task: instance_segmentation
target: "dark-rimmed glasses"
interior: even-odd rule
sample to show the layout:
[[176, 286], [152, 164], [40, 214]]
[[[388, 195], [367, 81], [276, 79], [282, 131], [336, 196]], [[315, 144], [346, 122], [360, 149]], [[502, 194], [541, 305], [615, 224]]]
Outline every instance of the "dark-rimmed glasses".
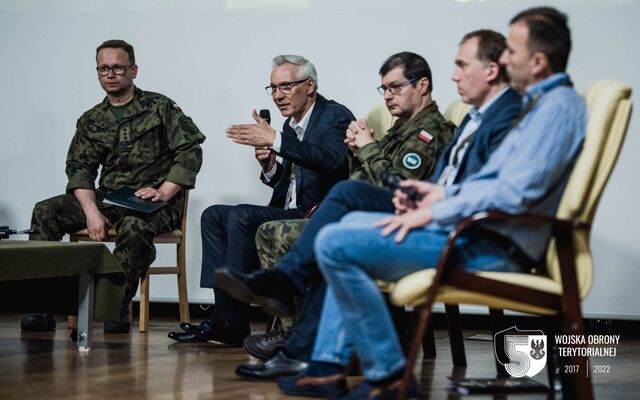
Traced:
[[114, 64], [113, 66], [103, 65], [97, 66], [96, 69], [97, 73], [102, 76], [105, 76], [109, 74], [109, 71], [114, 71], [112, 72], [116, 75], [124, 75], [127, 69], [131, 67], [131, 65], [124, 65]]
[[416, 81], [416, 79], [409, 79], [405, 81], [400, 83], [393, 83], [387, 86], [388, 85], [382, 85], [376, 88], [378, 92], [382, 95], [384, 95], [387, 90], [393, 95], [397, 95], [404, 87]]
[[270, 85], [265, 87], [267, 94], [271, 96], [279, 89], [283, 94], [288, 94], [292, 92], [293, 87], [297, 85], [306, 82], [311, 78], [305, 78], [305, 79], [289, 82], [284, 82], [277, 85]]

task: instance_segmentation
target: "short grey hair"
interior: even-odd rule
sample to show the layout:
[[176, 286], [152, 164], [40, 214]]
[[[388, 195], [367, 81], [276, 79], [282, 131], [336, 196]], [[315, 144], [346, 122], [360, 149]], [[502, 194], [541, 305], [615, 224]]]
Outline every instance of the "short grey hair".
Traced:
[[316, 83], [316, 88], [318, 83], [317, 72], [315, 66], [309, 60], [302, 56], [296, 55], [279, 55], [273, 58], [272, 64], [272, 68], [285, 64], [290, 64], [297, 65], [298, 67], [297, 79], [303, 79], [308, 78], [312, 80]]

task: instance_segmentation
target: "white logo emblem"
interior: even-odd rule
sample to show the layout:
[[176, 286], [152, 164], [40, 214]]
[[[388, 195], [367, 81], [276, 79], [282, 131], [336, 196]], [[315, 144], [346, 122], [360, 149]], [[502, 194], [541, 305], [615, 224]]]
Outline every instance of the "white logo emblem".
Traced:
[[547, 337], [543, 332], [538, 330], [526, 331], [520, 331], [515, 326], [494, 334], [494, 349], [497, 360], [502, 364], [510, 375], [517, 378], [524, 376], [532, 377], [538, 374], [546, 365], [547, 349]]
[[420, 167], [422, 161], [420, 156], [416, 153], [407, 153], [403, 158], [403, 164], [405, 168], [412, 170], [416, 169]]

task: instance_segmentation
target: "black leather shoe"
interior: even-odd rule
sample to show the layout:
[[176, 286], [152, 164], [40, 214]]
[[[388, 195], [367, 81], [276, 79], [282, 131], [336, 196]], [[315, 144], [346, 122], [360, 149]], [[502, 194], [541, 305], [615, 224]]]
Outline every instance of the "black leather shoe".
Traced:
[[212, 321], [208, 320], [200, 324], [187, 324], [183, 323], [180, 325], [186, 332], [169, 332], [168, 337], [180, 343], [193, 343], [216, 342], [232, 346], [240, 346], [245, 338], [249, 335], [250, 331], [248, 326], [242, 327], [236, 327], [226, 321]]
[[54, 330], [56, 326], [56, 322], [52, 314], [46, 313], [28, 313], [22, 318], [21, 323], [21, 330], [24, 332], [41, 332], [50, 331]]
[[275, 351], [283, 346], [285, 341], [289, 334], [289, 333], [281, 328], [280, 325], [276, 325], [276, 327], [271, 331], [264, 334], [251, 335], [244, 339], [242, 345], [247, 352], [251, 355], [262, 360], [267, 360]]
[[116, 320], [108, 320], [104, 322], [103, 331], [106, 334], [118, 334], [129, 333], [131, 324], [130, 319], [130, 309], [131, 297], [129, 297], [125, 294], [122, 305], [121, 304], [120, 317]]
[[196, 324], [185, 322], [180, 323], [180, 328], [187, 333], [190, 333], [200, 335], [204, 335], [208, 332], [212, 331], [214, 322], [212, 319], [208, 319], [200, 323]]
[[204, 343], [208, 341], [206, 338], [196, 335], [192, 333], [184, 332], [177, 332], [173, 331], [168, 333], [168, 337], [180, 343]]
[[230, 269], [220, 268], [215, 273], [216, 279], [221, 288], [238, 299], [248, 304], [257, 304], [262, 306], [264, 312], [275, 316], [284, 317], [292, 315], [294, 297], [301, 295], [293, 282], [287, 274], [276, 268], [262, 271], [257, 271], [251, 274], [243, 274]]
[[331, 399], [345, 396], [348, 392], [347, 382], [344, 374], [337, 374], [329, 376], [317, 377], [307, 375], [305, 370], [296, 376], [279, 377], [277, 383], [278, 387], [284, 394], [292, 396], [318, 397]]
[[306, 369], [308, 367], [308, 363], [287, 357], [282, 350], [280, 350], [262, 364], [242, 364], [237, 367], [235, 373], [239, 376], [245, 378], [267, 380], [290, 375], [295, 375]]
[[127, 319], [120, 319], [118, 320], [108, 320], [104, 322], [104, 326], [103, 330], [105, 334], [116, 334], [129, 333], [130, 329], [130, 321]]

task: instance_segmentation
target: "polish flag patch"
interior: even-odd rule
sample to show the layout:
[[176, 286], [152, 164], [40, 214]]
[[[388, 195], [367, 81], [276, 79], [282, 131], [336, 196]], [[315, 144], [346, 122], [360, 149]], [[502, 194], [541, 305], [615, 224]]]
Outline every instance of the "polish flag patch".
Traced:
[[421, 130], [418, 135], [419, 139], [420, 139], [426, 143], [428, 144], [433, 140], [433, 136], [431, 134], [424, 130]]

